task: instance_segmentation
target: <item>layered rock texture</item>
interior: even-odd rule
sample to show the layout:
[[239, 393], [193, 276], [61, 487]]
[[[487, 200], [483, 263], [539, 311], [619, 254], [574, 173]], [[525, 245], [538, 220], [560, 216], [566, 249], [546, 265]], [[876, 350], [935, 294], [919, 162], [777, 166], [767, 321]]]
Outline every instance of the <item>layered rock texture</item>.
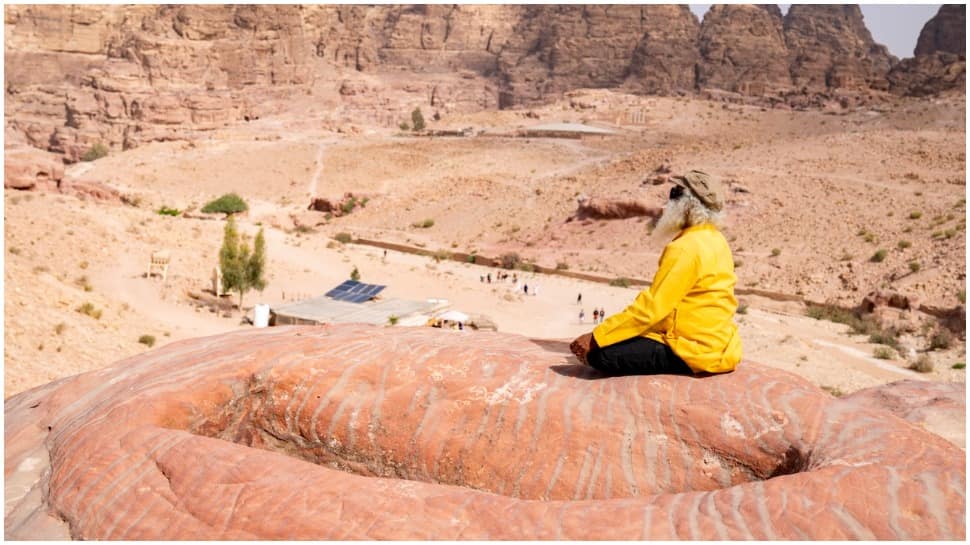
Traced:
[[5, 538], [150, 539], [965, 539], [965, 454], [953, 444], [885, 411], [838, 401], [800, 378], [746, 361], [731, 374], [701, 378], [674, 376], [604, 378], [575, 362], [565, 344], [496, 333], [459, 334], [427, 328], [348, 326], [270, 328], [178, 342], [91, 373], [63, 379], [5, 401]]
[[685, 93], [710, 88], [758, 96], [773, 93], [867, 92], [890, 89], [900, 93], [925, 94], [952, 87], [961, 76], [944, 54], [963, 58], [964, 6], [945, 6], [923, 32], [915, 61], [889, 73], [896, 60], [870, 36], [858, 5], [793, 5], [783, 19], [777, 6], [715, 5], [701, 23], [686, 5], [156, 5], [5, 5], [5, 113], [9, 126], [24, 135], [32, 146], [55, 152], [71, 163], [96, 142], [125, 149], [151, 141], [187, 138], [236, 122], [252, 120], [293, 107], [297, 97], [332, 100], [349, 118], [385, 122], [421, 105], [445, 112], [512, 107], [550, 100], [577, 88], [621, 88], [640, 93]]
[[936, 94], [943, 90], [957, 89], [966, 90], [965, 5], [944, 4], [933, 18], [922, 29], [914, 53], [915, 57], [903, 60], [890, 71], [888, 78], [895, 92], [916, 96], [924, 96]]

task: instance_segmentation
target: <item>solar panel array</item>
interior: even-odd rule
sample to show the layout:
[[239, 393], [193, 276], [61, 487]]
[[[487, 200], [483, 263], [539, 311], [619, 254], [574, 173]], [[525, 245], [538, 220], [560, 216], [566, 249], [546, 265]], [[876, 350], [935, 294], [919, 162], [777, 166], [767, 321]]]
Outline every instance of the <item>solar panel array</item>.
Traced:
[[355, 303], [363, 303], [373, 298], [387, 286], [381, 285], [367, 284], [352, 280], [347, 280], [326, 293], [325, 295], [336, 300], [345, 301]]

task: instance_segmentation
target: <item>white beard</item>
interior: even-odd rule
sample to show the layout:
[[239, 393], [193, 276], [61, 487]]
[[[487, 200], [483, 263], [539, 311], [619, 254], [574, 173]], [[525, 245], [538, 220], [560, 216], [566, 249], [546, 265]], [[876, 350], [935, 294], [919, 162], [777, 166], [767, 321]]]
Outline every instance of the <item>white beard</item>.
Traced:
[[686, 210], [688, 203], [688, 199], [682, 198], [676, 200], [670, 201], [666, 204], [653, 232], [653, 236], [657, 237], [665, 241], [671, 239], [685, 227], [686, 221]]

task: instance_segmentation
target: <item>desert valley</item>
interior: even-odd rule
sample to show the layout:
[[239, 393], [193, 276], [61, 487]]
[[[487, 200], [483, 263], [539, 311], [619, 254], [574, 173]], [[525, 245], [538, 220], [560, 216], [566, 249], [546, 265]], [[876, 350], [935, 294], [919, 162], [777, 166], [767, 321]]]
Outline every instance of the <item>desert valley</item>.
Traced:
[[[901, 380], [965, 384], [966, 198], [966, 113], [964, 53], [954, 58], [941, 44], [903, 61], [874, 52], [859, 66], [839, 58], [841, 44], [812, 57], [826, 75], [811, 76], [812, 63], [778, 67], [753, 52], [796, 47], [800, 15], [818, 24], [853, 11], [779, 14], [746, 6], [715, 6], [702, 23], [676, 10], [679, 23], [663, 25], [666, 39], [700, 42], [695, 59], [666, 59], [667, 80], [653, 80], [656, 43], [630, 42], [622, 69], [617, 52], [602, 43], [620, 14], [556, 12], [554, 38], [543, 34], [532, 48], [515, 37], [542, 34], [536, 14], [501, 12], [502, 6], [381, 7], [284, 6], [136, 6], [5, 6], [4, 397], [151, 353], [173, 343], [224, 333], [253, 331], [254, 304], [278, 306], [320, 296], [358, 271], [363, 282], [387, 285], [381, 297], [414, 300], [442, 299], [498, 332], [563, 343], [592, 329], [592, 309], [620, 312], [651, 279], [666, 241], [652, 235], [656, 214], [667, 198], [667, 176], [698, 168], [722, 179], [727, 195], [725, 234], [734, 252], [744, 361], [796, 374], [835, 398]], [[200, 212], [207, 203], [229, 192], [241, 196], [249, 209], [234, 219], [246, 237], [265, 233], [267, 287], [244, 296], [217, 297], [211, 290], [227, 217]], [[965, 450], [965, 417], [923, 424]], [[162, 250], [171, 256], [165, 279], [147, 273], [150, 256]], [[455, 333], [469, 346], [495, 333], [469, 329]], [[745, 43], [743, 24], [773, 29]], [[832, 319], [864, 319], [863, 333]], [[866, 37], [865, 27], [827, 26]], [[501, 272], [514, 273], [518, 282], [497, 280]], [[704, 81], [680, 82], [687, 72]], [[425, 127], [414, 131], [417, 110]], [[724, 62], [725, 47], [738, 57]]]

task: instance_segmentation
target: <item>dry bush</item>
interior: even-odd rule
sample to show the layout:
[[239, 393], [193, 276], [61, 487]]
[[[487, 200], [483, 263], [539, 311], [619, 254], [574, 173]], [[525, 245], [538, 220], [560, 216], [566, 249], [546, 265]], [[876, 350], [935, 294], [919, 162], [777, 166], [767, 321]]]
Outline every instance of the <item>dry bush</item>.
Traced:
[[913, 370], [920, 373], [928, 373], [933, 371], [934, 367], [933, 363], [928, 355], [924, 353], [920, 355], [917, 359], [910, 364], [909, 369]]

